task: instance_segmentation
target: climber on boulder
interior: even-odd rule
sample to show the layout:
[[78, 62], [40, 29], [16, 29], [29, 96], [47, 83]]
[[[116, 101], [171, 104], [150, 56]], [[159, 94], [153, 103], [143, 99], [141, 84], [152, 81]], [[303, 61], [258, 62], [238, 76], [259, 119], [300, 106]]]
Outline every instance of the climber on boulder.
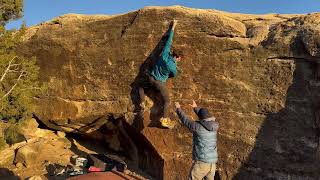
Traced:
[[168, 78], [177, 76], [177, 62], [181, 61], [182, 55], [181, 51], [176, 50], [170, 51], [172, 43], [175, 28], [177, 24], [177, 20], [173, 20], [171, 29], [169, 32], [169, 36], [166, 42], [161, 54], [159, 58], [155, 64], [150, 71], [145, 74], [146, 80], [141, 88], [139, 86], [140, 105], [142, 112], [145, 107], [144, 101], [145, 95], [144, 88], [150, 88], [159, 92], [161, 97], [163, 101], [163, 116], [160, 120], [162, 126], [167, 127], [166, 124], [168, 121], [172, 121], [168, 117], [168, 107], [170, 102], [169, 98], [169, 94], [166, 86], [166, 82]]
[[217, 131], [219, 126], [218, 122], [216, 122], [214, 117], [210, 115], [206, 108], [201, 108], [197, 107], [195, 100], [192, 105], [194, 111], [200, 119], [197, 121], [192, 121], [188, 119], [188, 118], [182, 110], [180, 105], [177, 101], [175, 104], [176, 108], [176, 112], [182, 124], [188, 128], [193, 134], [192, 156], [193, 162], [189, 175], [188, 179], [190, 180], [201, 179], [214, 180], [215, 171], [216, 167], [216, 163], [218, 159], [217, 148]]

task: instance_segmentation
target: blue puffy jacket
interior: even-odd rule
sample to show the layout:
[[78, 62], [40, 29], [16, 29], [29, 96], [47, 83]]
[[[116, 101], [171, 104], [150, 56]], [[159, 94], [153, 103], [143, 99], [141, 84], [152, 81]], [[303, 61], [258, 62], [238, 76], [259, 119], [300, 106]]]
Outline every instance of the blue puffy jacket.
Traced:
[[[211, 163], [216, 163], [218, 159], [217, 148], [217, 131], [219, 126], [218, 122], [216, 122], [214, 117], [209, 118], [200, 120], [198, 121], [191, 121], [179, 107], [176, 111], [181, 121], [186, 127], [192, 131], [193, 135], [193, 143], [192, 152], [193, 160], [202, 161], [202, 162]], [[200, 108], [194, 108], [195, 113], [198, 114], [198, 112]]]
[[160, 57], [152, 69], [150, 73], [155, 79], [162, 82], [166, 82], [170, 75], [171, 76], [175, 77], [177, 75], [176, 62], [175, 58], [174, 58], [170, 52], [170, 48], [171, 48], [174, 31], [172, 30], [171, 29], [169, 36], [169, 37], [165, 45]]

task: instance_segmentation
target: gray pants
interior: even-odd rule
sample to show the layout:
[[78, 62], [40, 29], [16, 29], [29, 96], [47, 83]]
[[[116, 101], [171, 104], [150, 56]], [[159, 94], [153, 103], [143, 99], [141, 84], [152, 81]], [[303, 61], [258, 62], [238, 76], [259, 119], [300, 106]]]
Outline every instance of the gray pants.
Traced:
[[214, 180], [215, 172], [216, 168], [216, 164], [214, 163], [207, 163], [199, 161], [194, 161], [191, 168], [189, 175], [188, 180], [204, 180], [202, 179], [209, 180]]
[[145, 98], [145, 94], [144, 89], [152, 89], [158, 92], [161, 97], [163, 101], [163, 117], [168, 117], [168, 107], [170, 102], [169, 98], [169, 94], [165, 84], [166, 83], [155, 80], [153, 76], [147, 73], [144, 76], [144, 83], [139, 89], [140, 102], [144, 102]]

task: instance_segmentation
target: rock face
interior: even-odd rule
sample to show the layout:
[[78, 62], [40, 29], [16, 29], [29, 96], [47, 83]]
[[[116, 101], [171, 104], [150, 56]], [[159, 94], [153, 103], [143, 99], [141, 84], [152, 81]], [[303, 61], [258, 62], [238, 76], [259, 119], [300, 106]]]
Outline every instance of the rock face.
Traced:
[[60, 138], [62, 139], [53, 139], [50, 141], [43, 139], [28, 144], [18, 149], [15, 158], [15, 163], [21, 163], [27, 167], [33, 166], [39, 164], [40, 164], [46, 161], [53, 162], [59, 162], [59, 164], [67, 165], [70, 161], [69, 160], [71, 156], [69, 151], [70, 145], [71, 147], [70, 142], [66, 144], [67, 140]]
[[199, 10], [176, 6], [172, 7], [150, 7], [126, 14], [114, 16], [101, 16], [65, 15], [48, 22], [30, 28], [27, 33], [26, 42], [20, 49], [21, 54], [28, 56], [36, 56], [40, 67], [41, 81], [49, 84], [49, 94], [36, 96], [35, 101], [37, 105], [36, 115], [45, 125], [60, 131], [89, 134], [102, 127], [107, 122], [118, 120], [124, 121], [122, 127], [126, 132], [121, 135], [122, 139], [131, 139], [131, 145], [127, 149], [132, 150], [138, 165], [156, 179], [186, 179], [191, 163], [191, 133], [183, 127], [170, 130], [148, 127], [149, 123], [157, 121], [159, 117], [159, 104], [154, 92], [149, 92], [150, 102], [142, 120], [135, 116], [137, 96], [136, 88], [139, 83], [141, 73], [152, 65], [161, 51], [165, 38], [165, 34], [172, 18], [179, 21], [174, 38], [174, 46], [184, 52], [184, 58], [178, 65], [178, 77], [169, 80], [167, 84], [170, 92], [172, 118], [176, 119], [172, 102], [179, 101], [190, 115], [192, 111], [187, 105], [194, 98], [200, 106], [207, 106], [220, 124], [218, 139], [218, 173], [221, 179], [316, 179], [320, 175], [318, 169], [319, 157], [320, 107], [319, 96], [320, 78], [318, 61], [320, 57], [320, 14], [296, 15], [281, 15], [277, 14], [259, 15], [234, 14], [211, 10]]
[[[25, 138], [22, 142], [9, 145], [7, 145], [2, 149], [0, 151], [0, 179], [23, 179], [31, 176], [44, 174], [48, 172], [45, 170], [48, 165], [53, 164], [57, 164], [61, 165], [66, 166], [70, 163], [70, 158], [74, 153], [74, 149], [70, 149], [72, 144], [67, 138], [59, 136], [59, 134], [63, 134], [63, 132], [57, 132], [57, 134], [53, 131], [39, 128], [36, 120], [32, 118], [21, 121], [17, 124], [12, 124], [8, 123], [0, 122], [0, 126], [8, 128], [9, 127], [17, 128], [17, 132]], [[2, 174], [1, 171], [10, 170], [11, 174]], [[4, 130], [4, 129], [0, 130], [0, 136]], [[17, 177], [12, 175], [14, 174], [18, 175]], [[2, 177], [7, 176], [9, 177]]]

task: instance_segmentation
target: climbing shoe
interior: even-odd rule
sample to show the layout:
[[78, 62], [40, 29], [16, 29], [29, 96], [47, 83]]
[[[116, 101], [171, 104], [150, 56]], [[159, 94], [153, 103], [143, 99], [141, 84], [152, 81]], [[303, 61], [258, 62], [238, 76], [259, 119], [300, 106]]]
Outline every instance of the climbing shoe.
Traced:
[[161, 118], [160, 120], [161, 126], [166, 128], [173, 129], [175, 126], [176, 124], [177, 123], [169, 118]]
[[146, 107], [146, 106], [145, 102], [141, 102], [140, 104], [140, 108], [142, 112], [144, 112]]

